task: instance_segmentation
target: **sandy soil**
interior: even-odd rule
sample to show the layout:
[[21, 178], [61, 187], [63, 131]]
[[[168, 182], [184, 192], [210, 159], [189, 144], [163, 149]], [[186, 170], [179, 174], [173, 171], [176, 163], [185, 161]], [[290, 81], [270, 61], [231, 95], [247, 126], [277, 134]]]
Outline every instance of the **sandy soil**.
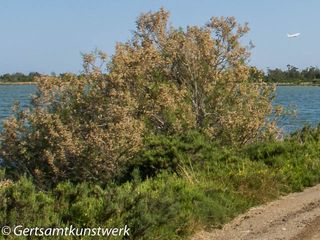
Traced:
[[257, 207], [251, 209], [246, 213], [237, 217], [231, 222], [227, 224], [220, 230], [215, 230], [212, 232], [200, 232], [191, 239], [196, 240], [268, 240], [320, 240], [320, 185], [317, 186], [307, 189], [303, 192], [291, 194], [273, 202]]

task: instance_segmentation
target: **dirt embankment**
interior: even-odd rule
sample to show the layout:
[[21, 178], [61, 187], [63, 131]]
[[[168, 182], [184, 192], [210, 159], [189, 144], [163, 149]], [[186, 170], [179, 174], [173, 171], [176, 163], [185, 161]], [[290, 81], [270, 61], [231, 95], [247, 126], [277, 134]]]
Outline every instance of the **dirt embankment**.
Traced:
[[216, 230], [212, 232], [200, 232], [191, 239], [196, 240], [268, 240], [320, 240], [320, 185], [317, 186], [307, 189], [303, 192], [291, 194], [273, 202], [257, 207], [251, 209], [246, 213], [237, 217], [231, 222], [227, 224], [220, 230]]

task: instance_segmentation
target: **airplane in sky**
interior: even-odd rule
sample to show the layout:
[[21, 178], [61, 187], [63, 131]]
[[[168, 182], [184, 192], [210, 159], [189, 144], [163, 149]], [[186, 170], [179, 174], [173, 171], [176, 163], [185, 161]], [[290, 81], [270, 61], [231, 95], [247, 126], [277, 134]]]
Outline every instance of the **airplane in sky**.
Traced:
[[287, 34], [287, 37], [290, 38], [298, 37], [300, 34], [301, 33], [295, 33], [293, 34]]

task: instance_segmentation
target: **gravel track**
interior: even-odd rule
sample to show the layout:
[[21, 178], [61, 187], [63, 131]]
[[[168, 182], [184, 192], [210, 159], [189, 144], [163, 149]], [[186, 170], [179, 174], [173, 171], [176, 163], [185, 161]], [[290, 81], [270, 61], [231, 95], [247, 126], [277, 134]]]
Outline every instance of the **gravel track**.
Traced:
[[247, 212], [237, 217], [231, 222], [227, 224], [221, 229], [215, 230], [211, 232], [199, 232], [191, 239], [196, 240], [267, 240], [320, 240], [320, 185], [305, 189], [306, 190], [302, 192], [290, 194], [277, 200], [258, 207], [252, 208]]

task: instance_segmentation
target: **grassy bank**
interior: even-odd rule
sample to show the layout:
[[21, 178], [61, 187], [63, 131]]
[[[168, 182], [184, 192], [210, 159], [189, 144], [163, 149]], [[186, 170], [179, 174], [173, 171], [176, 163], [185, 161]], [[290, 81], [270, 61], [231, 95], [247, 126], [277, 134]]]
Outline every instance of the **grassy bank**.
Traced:
[[220, 226], [248, 208], [276, 198], [287, 193], [301, 190], [305, 187], [311, 186], [320, 182], [320, 128], [312, 129], [307, 128], [280, 142], [270, 141], [248, 146], [244, 149], [226, 148], [220, 147], [198, 133], [190, 133], [173, 137], [155, 136], [147, 139], [145, 147], [118, 178], [104, 186], [85, 183], [75, 185], [69, 182], [64, 182], [47, 191], [37, 189], [30, 179], [22, 178], [16, 182], [6, 181], [3, 175], [0, 187], [0, 222], [5, 225], [44, 226], [59, 227], [72, 225], [82, 227], [121, 227], [127, 224], [130, 229], [130, 237], [125, 239], [185, 239], [197, 230], [204, 228], [215, 228]]

